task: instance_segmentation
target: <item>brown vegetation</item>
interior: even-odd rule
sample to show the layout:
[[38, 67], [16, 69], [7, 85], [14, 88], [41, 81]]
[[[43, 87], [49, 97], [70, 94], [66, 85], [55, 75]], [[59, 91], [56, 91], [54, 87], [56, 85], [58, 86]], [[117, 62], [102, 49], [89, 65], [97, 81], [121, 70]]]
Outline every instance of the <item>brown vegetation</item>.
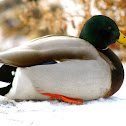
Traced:
[[[62, 7], [61, 2], [60, 0], [56, 0], [58, 1], [53, 3], [48, 2], [48, 0], [6, 0], [0, 3], [0, 26], [2, 29], [2, 33], [5, 39], [6, 37], [13, 36], [19, 37], [22, 36], [26, 36], [30, 39], [50, 34], [63, 35], [67, 35], [67, 31], [68, 25], [67, 27], [68, 22], [67, 17], [70, 17], [71, 19], [71, 23], [75, 29], [78, 29], [78, 36], [84, 23], [92, 16], [90, 10], [91, 0], [90, 1], [86, 0], [70, 0], [72, 1], [77, 5], [81, 5], [83, 9], [82, 11], [86, 14], [84, 15], [80, 15], [79, 13], [79, 9], [77, 10], [75, 15], [72, 15], [72, 14], [64, 11], [64, 7]], [[108, 16], [114, 20], [117, 24], [118, 25], [120, 30], [126, 35], [126, 0], [94, 0], [94, 5], [101, 13], [102, 14]], [[111, 48], [121, 49], [124, 55], [123, 55], [119, 58], [124, 59], [126, 58], [125, 54], [125, 50], [126, 46], [115, 44], [117, 45], [112, 45]], [[75, 26], [75, 22], [72, 19], [75, 16], [82, 17], [83, 21], [77, 26]]]

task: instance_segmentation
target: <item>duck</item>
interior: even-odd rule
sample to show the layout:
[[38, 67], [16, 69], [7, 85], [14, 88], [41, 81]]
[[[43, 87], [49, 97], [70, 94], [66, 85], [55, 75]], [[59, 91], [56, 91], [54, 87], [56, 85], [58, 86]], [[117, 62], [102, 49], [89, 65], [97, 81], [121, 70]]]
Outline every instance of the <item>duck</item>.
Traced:
[[81, 104], [85, 101], [95, 100], [101, 98], [107, 98], [111, 96], [119, 90], [123, 82], [124, 76], [124, 71], [122, 63], [118, 57], [108, 46], [115, 43], [126, 44], [126, 37], [122, 34], [117, 25], [112, 19], [104, 15], [96, 15], [87, 20], [83, 27], [79, 37], [67, 36], [63, 36], [49, 35], [31, 40], [31, 41], [22, 45], [10, 49], [0, 53], [0, 62], [2, 65], [0, 68], [0, 95], [4, 96], [10, 99], [19, 100], [48, 100], [57, 99], [66, 102], [72, 103]]

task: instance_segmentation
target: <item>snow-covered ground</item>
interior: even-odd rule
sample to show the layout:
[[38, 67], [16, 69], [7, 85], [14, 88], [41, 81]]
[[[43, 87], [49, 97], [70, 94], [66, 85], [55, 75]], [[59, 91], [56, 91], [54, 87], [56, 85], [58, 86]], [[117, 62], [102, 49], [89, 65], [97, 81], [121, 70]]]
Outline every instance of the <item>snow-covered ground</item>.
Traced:
[[[32, 126], [43, 126], [41, 125], [48, 126], [70, 126], [74, 125], [85, 126], [126, 126], [126, 121], [125, 117], [126, 109], [126, 81], [125, 79], [123, 85], [121, 88], [116, 94], [111, 97], [106, 99], [102, 99], [91, 101], [85, 102], [84, 101], [82, 105], [71, 104], [57, 101], [58, 100], [50, 101], [28, 101], [16, 102], [12, 100], [3, 99], [3, 97], [0, 98], [0, 125], [3, 126]], [[126, 71], [126, 64], [124, 64], [124, 67]]]

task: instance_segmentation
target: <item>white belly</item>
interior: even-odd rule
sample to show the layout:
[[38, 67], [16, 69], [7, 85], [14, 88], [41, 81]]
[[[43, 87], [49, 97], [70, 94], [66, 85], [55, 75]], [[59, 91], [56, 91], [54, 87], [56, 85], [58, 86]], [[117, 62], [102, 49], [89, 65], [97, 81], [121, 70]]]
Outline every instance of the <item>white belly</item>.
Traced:
[[[78, 98], [86, 100], [90, 100], [97, 99], [105, 95], [106, 92], [110, 90], [111, 84], [111, 74], [109, 66], [104, 60], [99, 57], [98, 56], [97, 60], [75, 60], [62, 62], [58, 64], [50, 65], [40, 65], [32, 67], [22, 68], [18, 68], [16, 74], [13, 85], [13, 88], [7, 96], [14, 99], [38, 99], [42, 100], [49, 99], [49, 97], [47, 96], [42, 95], [35, 89], [39, 89], [43, 91], [41, 92], [47, 93], [58, 94], [73, 98]], [[14, 92], [16, 93], [11, 93]]]

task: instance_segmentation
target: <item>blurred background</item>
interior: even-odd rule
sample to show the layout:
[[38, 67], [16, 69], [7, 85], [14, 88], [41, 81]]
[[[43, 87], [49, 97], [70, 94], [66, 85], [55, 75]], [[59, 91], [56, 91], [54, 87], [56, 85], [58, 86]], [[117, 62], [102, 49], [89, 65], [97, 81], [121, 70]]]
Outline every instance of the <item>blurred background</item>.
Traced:
[[[55, 35], [64, 35], [79, 36], [79, 35], [84, 23], [91, 17], [94, 15], [97, 15], [102, 14], [108, 16], [114, 20], [117, 24], [121, 32], [125, 35], [126, 35], [126, 0], [0, 0], [0, 51], [3, 51], [29, 41], [29, 40], [46, 35], [54, 34]], [[126, 45], [114, 44], [109, 47], [118, 55], [121, 60], [125, 61], [126, 59]]]

